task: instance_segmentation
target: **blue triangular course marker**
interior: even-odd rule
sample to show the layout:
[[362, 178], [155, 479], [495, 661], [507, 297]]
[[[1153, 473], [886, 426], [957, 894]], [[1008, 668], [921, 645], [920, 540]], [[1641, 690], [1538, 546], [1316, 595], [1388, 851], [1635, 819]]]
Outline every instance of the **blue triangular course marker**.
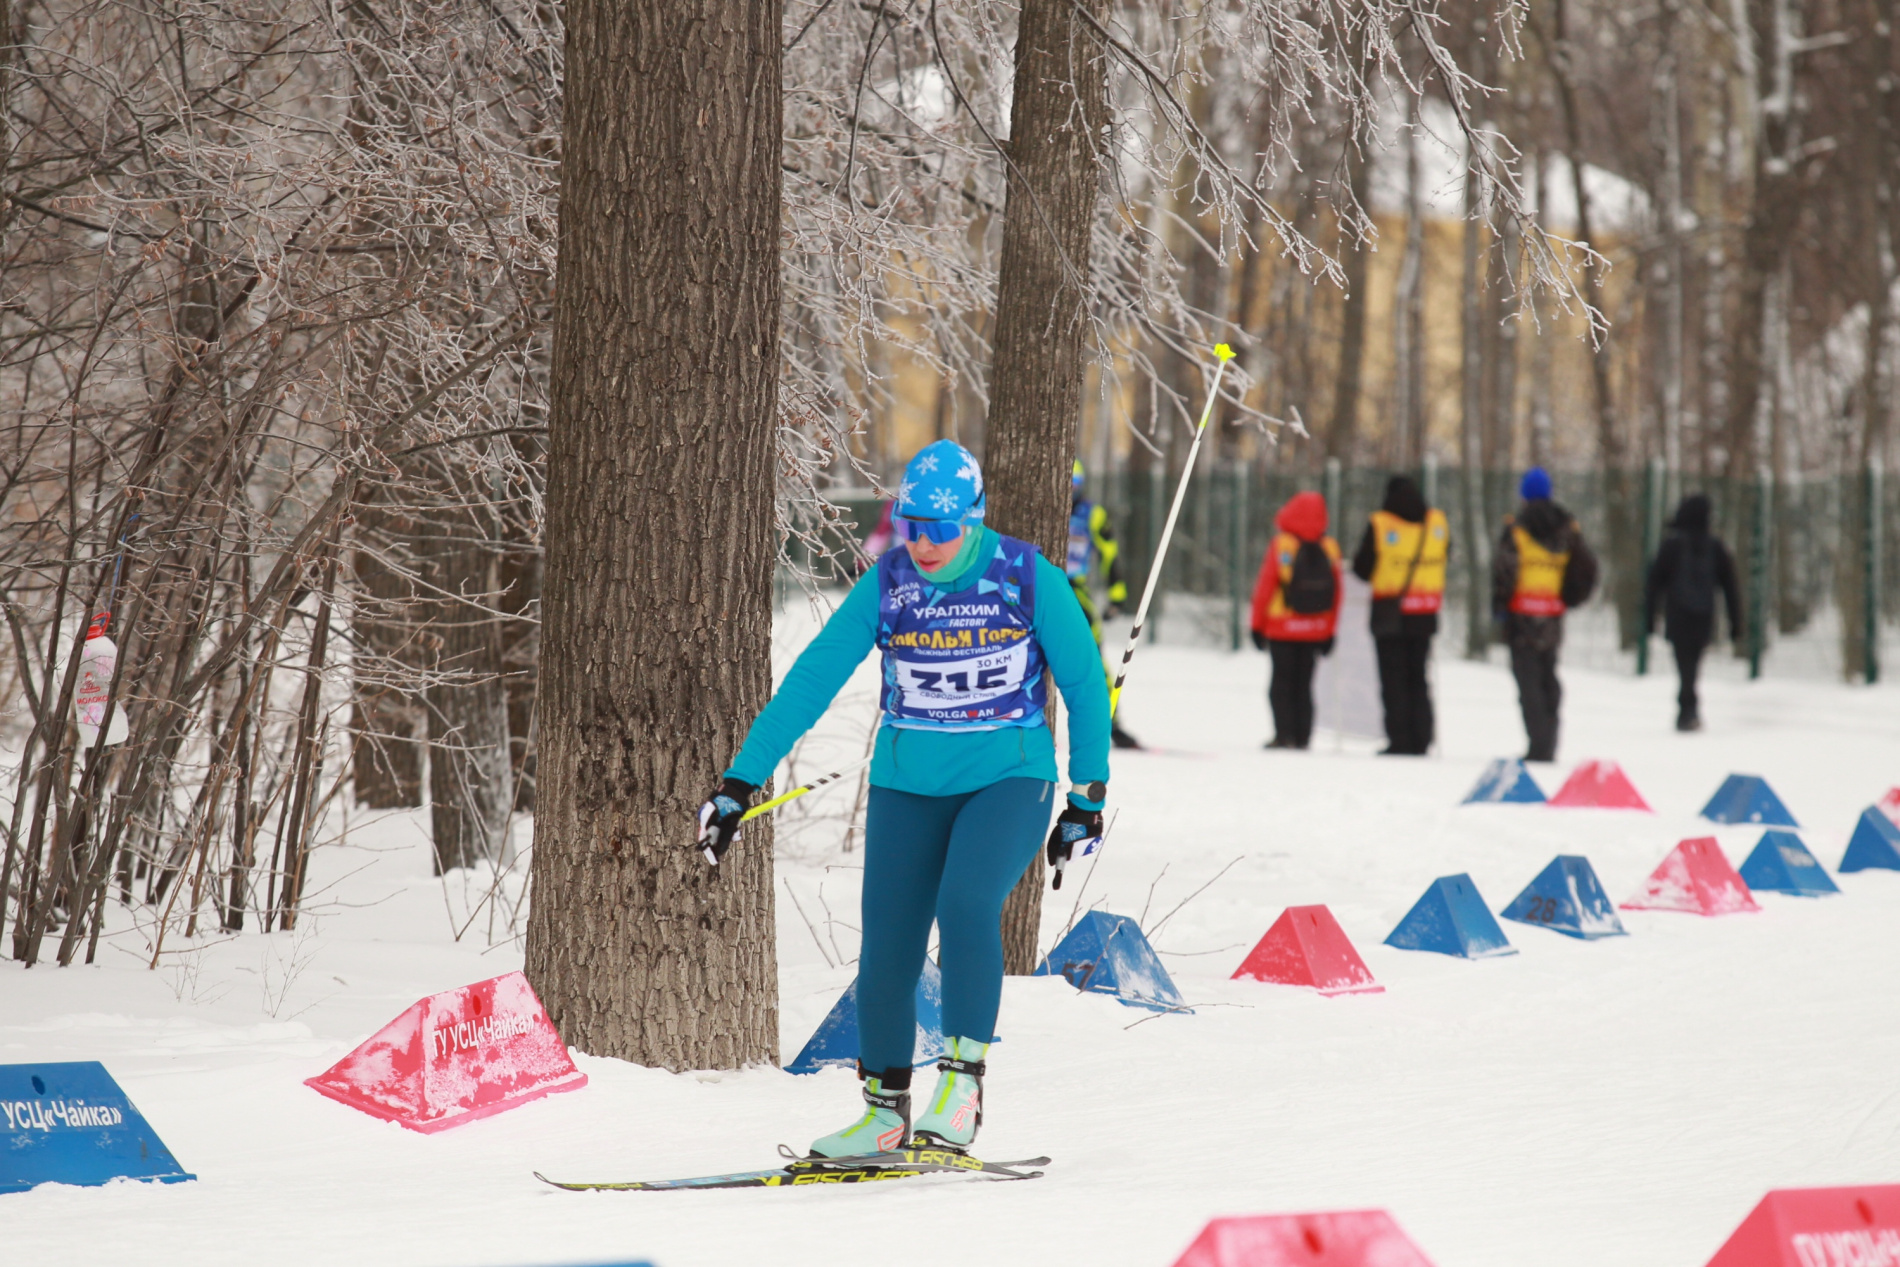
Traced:
[[1787, 831], [1772, 830], [1765, 832], [1738, 872], [1751, 890], [1769, 890], [1804, 896], [1815, 896], [1837, 893], [1841, 891], [1797, 836]]
[[180, 1165], [100, 1062], [84, 1062], [0, 1065], [0, 1193], [24, 1191], [43, 1183], [98, 1186], [120, 1177], [172, 1183], [196, 1179]]
[[1493, 761], [1485, 768], [1478, 781], [1464, 799], [1463, 804], [1484, 803], [1544, 803], [1547, 796], [1536, 783], [1522, 761], [1517, 759], [1502, 758]]
[[1876, 806], [1870, 806], [1862, 814], [1851, 837], [1838, 870], [1844, 873], [1873, 868], [1900, 870], [1900, 830]]
[[1546, 928], [1580, 939], [1591, 939], [1628, 934], [1586, 857], [1559, 854], [1501, 914], [1507, 919]]
[[1473, 959], [1518, 954], [1484, 903], [1468, 874], [1436, 878], [1384, 943], [1402, 949], [1428, 951]]
[[1715, 822], [1727, 824], [1755, 824], [1792, 827], [1799, 825], [1762, 776], [1731, 774], [1724, 782], [1701, 812], [1701, 817]]
[[1091, 909], [1047, 955], [1034, 976], [1060, 975], [1079, 990], [1111, 994], [1124, 1004], [1159, 1011], [1187, 1010], [1180, 994], [1135, 920]]
[[[812, 1073], [826, 1067], [855, 1067], [859, 1056], [859, 1033], [857, 1019], [856, 984], [855, 978], [787, 1069], [794, 1074]], [[917, 1025], [914, 1065], [921, 1066], [936, 1061], [943, 1053], [941, 973], [937, 964], [926, 959], [916, 992]]]

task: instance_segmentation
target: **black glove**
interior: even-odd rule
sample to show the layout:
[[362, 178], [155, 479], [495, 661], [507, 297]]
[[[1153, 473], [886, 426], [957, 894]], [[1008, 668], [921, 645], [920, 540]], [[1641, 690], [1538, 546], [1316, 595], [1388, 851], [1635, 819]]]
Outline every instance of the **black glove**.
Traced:
[[1319, 654], [1323, 657], [1328, 657], [1333, 652], [1335, 645], [1335, 639], [1330, 637], [1319, 645]]
[[1266, 636], [1257, 630], [1250, 630], [1250, 634], [1253, 646], [1258, 651], [1268, 651], [1269, 641]]
[[696, 842], [709, 863], [717, 866], [728, 849], [739, 840], [741, 820], [757, 787], [734, 778], [724, 777], [716, 793], [700, 806], [697, 817], [698, 826]]
[[1071, 860], [1092, 854], [1101, 845], [1104, 832], [1102, 811], [1080, 808], [1071, 804], [1061, 814], [1052, 828], [1046, 846], [1046, 857], [1054, 872], [1052, 889], [1060, 889], [1064, 870]]

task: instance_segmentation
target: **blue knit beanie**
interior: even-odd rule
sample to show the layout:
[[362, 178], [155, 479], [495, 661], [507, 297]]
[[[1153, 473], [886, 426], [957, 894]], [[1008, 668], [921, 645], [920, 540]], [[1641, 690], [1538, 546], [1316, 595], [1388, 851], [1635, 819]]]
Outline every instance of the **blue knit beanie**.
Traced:
[[953, 440], [934, 441], [918, 452], [908, 464], [898, 490], [896, 513], [903, 517], [957, 521], [967, 525], [982, 522], [985, 512], [983, 479], [977, 461], [967, 449]]
[[1519, 490], [1521, 498], [1528, 502], [1533, 501], [1548, 500], [1552, 493], [1552, 484], [1549, 474], [1541, 467], [1533, 467], [1524, 474], [1521, 480]]

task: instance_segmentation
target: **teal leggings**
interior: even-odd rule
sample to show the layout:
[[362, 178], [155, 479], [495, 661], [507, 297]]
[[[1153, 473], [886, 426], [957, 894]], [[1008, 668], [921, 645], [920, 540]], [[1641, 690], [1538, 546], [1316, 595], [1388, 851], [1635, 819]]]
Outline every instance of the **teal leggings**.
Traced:
[[993, 1042], [1003, 973], [1000, 915], [1008, 894], [1034, 858], [1053, 817], [1053, 783], [1031, 778], [1008, 778], [975, 792], [946, 796], [928, 796], [873, 786], [868, 797], [861, 950], [857, 991], [861, 1063], [876, 1076], [889, 1069], [909, 1069], [915, 1057], [915, 989], [923, 968], [933, 917], [939, 929], [944, 1035]]

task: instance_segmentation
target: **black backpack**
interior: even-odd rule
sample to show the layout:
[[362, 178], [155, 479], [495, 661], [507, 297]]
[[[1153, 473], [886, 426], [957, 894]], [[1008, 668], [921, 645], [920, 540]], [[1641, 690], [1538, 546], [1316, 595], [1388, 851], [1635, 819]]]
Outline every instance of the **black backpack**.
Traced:
[[1296, 552], [1285, 588], [1285, 602], [1293, 612], [1305, 615], [1319, 614], [1331, 611], [1337, 599], [1337, 581], [1330, 557], [1319, 543], [1304, 540]]

